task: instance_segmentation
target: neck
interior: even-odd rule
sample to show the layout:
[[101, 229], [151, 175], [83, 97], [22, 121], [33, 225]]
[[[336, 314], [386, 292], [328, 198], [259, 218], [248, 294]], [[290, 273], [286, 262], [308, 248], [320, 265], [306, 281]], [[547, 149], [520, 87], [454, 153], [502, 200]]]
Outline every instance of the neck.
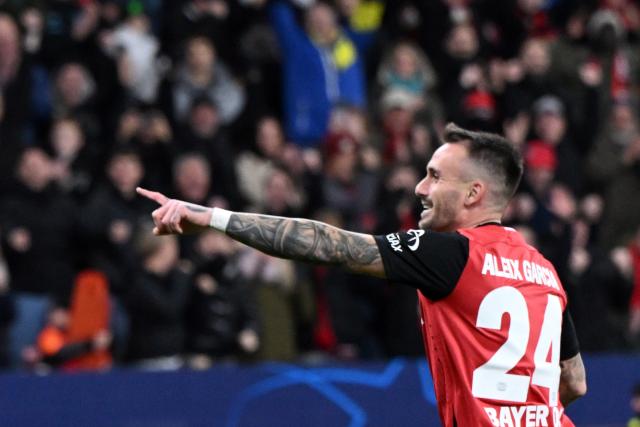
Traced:
[[498, 218], [496, 219], [492, 219], [484, 221], [474, 224], [469, 228], [472, 228], [477, 227], [488, 224], [501, 224], [501, 220]]
[[461, 228], [472, 228], [480, 226], [489, 223], [494, 223], [501, 224], [501, 217], [502, 217], [501, 213], [492, 212], [481, 215], [476, 216], [465, 221], [461, 221]]

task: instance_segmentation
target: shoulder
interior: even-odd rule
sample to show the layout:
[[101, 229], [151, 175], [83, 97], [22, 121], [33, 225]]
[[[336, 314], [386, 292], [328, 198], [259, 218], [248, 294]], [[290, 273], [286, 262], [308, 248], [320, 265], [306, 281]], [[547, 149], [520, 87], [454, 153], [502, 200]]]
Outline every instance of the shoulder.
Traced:
[[513, 246], [518, 246], [537, 251], [537, 250], [528, 244], [520, 233], [513, 228], [504, 226], [497, 224], [491, 224], [470, 228], [466, 228], [458, 229], [457, 232], [464, 236], [472, 242], [479, 244], [487, 244], [499, 242]]
[[[440, 232], [428, 230], [421, 232], [424, 234], [426, 239], [437, 242], [449, 243], [458, 244], [469, 244], [470, 236], [458, 230], [454, 232]], [[418, 230], [409, 230], [409, 233], [415, 232]]]
[[402, 252], [401, 246], [406, 246], [411, 252], [415, 252], [420, 249], [433, 248], [437, 249], [442, 247], [463, 245], [468, 247], [469, 238], [465, 235], [459, 232], [438, 232], [429, 230], [415, 229], [409, 229], [409, 230], [377, 236], [376, 237], [379, 242], [388, 244], [397, 252]]

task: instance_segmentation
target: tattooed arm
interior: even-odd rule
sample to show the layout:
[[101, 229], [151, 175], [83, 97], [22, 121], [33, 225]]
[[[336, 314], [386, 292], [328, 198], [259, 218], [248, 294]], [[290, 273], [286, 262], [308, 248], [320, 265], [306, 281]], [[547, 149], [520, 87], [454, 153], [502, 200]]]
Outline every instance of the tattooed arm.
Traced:
[[226, 231], [229, 236], [248, 245], [274, 256], [316, 263], [340, 265], [356, 272], [384, 277], [384, 269], [379, 251], [373, 236], [346, 231], [317, 221], [302, 219], [296, 219], [244, 213], [232, 213]]
[[559, 390], [561, 402], [565, 407], [586, 393], [587, 389], [585, 374], [585, 370], [580, 353], [577, 354], [577, 355], [569, 359], [560, 361], [561, 373]]
[[[384, 277], [384, 267], [374, 236], [346, 231], [321, 222], [305, 219], [295, 219], [247, 213], [231, 212], [225, 232], [232, 238], [271, 255], [291, 259], [324, 264], [340, 265], [352, 271], [380, 277]], [[140, 194], [157, 202], [160, 206], [152, 215], [156, 227], [153, 231], [157, 234], [177, 234], [199, 232], [208, 228], [212, 213], [210, 208], [170, 199], [159, 193], [138, 188]]]

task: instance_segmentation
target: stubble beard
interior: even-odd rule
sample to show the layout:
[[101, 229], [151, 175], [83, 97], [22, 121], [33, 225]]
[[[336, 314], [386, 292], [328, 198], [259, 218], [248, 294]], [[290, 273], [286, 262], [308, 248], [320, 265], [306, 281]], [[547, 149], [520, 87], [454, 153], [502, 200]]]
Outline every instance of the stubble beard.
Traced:
[[455, 206], [458, 196], [459, 196], [457, 192], [450, 192], [450, 193], [443, 195], [439, 203], [432, 203], [432, 205], [425, 217], [421, 217], [418, 223], [419, 228], [425, 230], [430, 230], [438, 232], [450, 232], [456, 230], [455, 219], [457, 216], [457, 210]]

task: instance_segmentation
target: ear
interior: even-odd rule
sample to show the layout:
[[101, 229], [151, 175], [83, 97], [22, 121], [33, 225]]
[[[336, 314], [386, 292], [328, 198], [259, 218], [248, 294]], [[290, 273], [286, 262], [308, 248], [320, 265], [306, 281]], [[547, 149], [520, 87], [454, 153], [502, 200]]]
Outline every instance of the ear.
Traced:
[[466, 192], [464, 201], [464, 205], [467, 207], [477, 204], [484, 198], [487, 191], [487, 187], [485, 183], [478, 180], [473, 180], [470, 184]]

